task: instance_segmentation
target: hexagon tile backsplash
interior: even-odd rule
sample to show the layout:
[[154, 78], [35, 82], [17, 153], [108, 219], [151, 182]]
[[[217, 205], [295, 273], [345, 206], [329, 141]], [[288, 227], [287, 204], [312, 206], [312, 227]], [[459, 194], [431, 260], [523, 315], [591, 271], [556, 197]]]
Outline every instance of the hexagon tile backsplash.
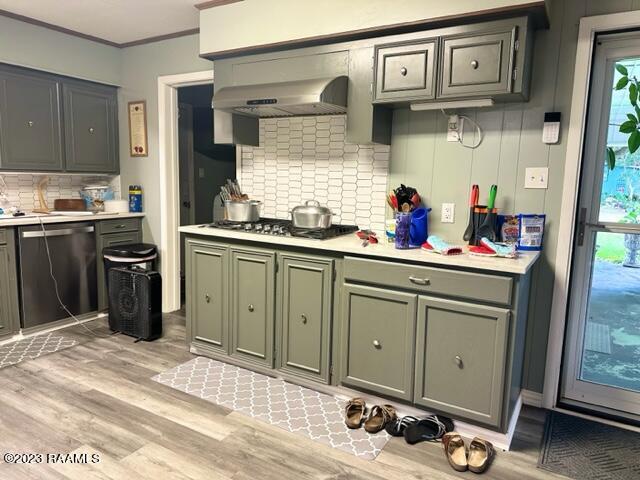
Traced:
[[307, 200], [314, 199], [329, 207], [334, 213], [334, 223], [356, 224], [360, 227], [383, 231], [385, 218], [385, 197], [389, 164], [390, 147], [383, 145], [361, 145], [345, 143], [346, 119], [344, 115], [331, 116], [279, 118], [261, 119], [260, 124], [260, 147], [241, 146], [241, 160], [237, 167], [237, 175], [243, 190], [253, 198], [264, 202], [262, 213], [264, 217], [288, 218], [291, 209]]

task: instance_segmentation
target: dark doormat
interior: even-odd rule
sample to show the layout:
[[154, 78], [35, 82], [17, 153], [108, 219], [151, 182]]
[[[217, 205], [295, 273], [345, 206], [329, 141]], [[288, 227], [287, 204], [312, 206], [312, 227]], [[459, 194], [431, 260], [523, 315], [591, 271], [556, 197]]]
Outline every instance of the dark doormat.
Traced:
[[640, 476], [640, 434], [630, 431], [556, 412], [550, 412], [547, 417], [544, 436], [537, 467], [578, 480], [638, 480]]

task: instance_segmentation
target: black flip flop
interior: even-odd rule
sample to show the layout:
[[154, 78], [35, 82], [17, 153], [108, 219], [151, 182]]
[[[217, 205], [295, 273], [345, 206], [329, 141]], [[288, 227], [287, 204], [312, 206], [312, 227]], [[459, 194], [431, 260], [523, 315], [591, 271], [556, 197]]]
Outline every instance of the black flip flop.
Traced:
[[385, 427], [385, 431], [389, 434], [393, 436], [402, 436], [407, 428], [412, 425], [419, 422], [418, 418], [411, 416], [404, 416], [404, 417], [396, 419], [387, 423]]
[[404, 431], [404, 437], [407, 443], [414, 444], [423, 441], [431, 441], [440, 439], [444, 434], [454, 430], [453, 422], [450, 418], [438, 415], [431, 415], [407, 427]]

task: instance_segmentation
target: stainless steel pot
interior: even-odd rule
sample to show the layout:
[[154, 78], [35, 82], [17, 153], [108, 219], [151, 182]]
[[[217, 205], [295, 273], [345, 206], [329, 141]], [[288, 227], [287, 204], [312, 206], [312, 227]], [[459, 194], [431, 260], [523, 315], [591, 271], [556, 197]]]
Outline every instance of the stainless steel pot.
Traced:
[[291, 215], [293, 226], [297, 228], [324, 229], [331, 227], [332, 223], [332, 211], [326, 207], [321, 206], [320, 203], [314, 200], [308, 200], [302, 205], [292, 208]]
[[254, 200], [227, 200], [224, 202], [226, 211], [226, 220], [234, 222], [255, 222], [259, 220], [260, 216], [260, 209], [262, 202]]

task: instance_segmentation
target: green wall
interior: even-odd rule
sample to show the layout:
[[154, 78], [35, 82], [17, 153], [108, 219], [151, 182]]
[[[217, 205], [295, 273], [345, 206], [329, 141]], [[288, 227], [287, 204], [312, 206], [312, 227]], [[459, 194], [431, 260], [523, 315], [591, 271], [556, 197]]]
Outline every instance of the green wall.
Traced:
[[9, 18], [0, 16], [0, 62], [4, 62], [84, 79], [117, 85], [121, 84], [121, 59], [122, 49], [83, 39]]
[[[199, 58], [197, 34], [163, 41], [122, 49], [122, 87], [119, 92], [119, 110], [121, 181], [124, 193], [130, 184], [141, 184], [144, 190], [144, 208], [147, 221], [143, 222], [145, 241], [159, 244], [162, 219], [160, 213], [160, 190], [158, 124], [158, 76], [204, 71], [212, 69], [212, 62]], [[148, 145], [149, 157], [129, 157], [127, 102], [136, 100], [147, 100]]]
[[[554, 262], [558, 243], [557, 228], [560, 212], [567, 133], [570, 112], [577, 37], [580, 17], [640, 9], [640, 0], [564, 0], [552, 2], [550, 10], [551, 29], [536, 33], [531, 97], [529, 102], [462, 111], [482, 126], [485, 136], [480, 147], [474, 150], [464, 148], [457, 144], [446, 142], [446, 118], [440, 111], [414, 112], [405, 109], [394, 111], [390, 174], [390, 186], [406, 183], [417, 188], [433, 209], [430, 226], [431, 231], [453, 241], [460, 241], [468, 219], [468, 201], [470, 186], [475, 183], [480, 185], [481, 201], [485, 201], [489, 186], [494, 182], [499, 187], [496, 205], [504, 213], [545, 213], [547, 217], [544, 253], [533, 273], [525, 364], [525, 388], [541, 393], [543, 385], [546, 351], [554, 278]], [[556, 145], [544, 145], [541, 140], [543, 119], [545, 111], [562, 111], [561, 142]], [[549, 167], [549, 185], [547, 190], [523, 189], [526, 167]], [[455, 224], [440, 224], [440, 207], [443, 202], [456, 203]]]

